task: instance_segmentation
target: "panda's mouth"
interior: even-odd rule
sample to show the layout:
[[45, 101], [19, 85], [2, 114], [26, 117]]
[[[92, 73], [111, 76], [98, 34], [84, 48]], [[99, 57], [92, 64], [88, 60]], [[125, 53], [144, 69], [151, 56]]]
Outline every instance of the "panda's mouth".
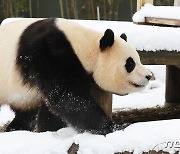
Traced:
[[133, 82], [129, 82], [130, 84], [137, 88], [142, 88], [146, 86], [147, 85], [142, 84], [138, 84]]
[[114, 94], [120, 96], [125, 96], [129, 94], [127, 93], [123, 94], [113, 93]]

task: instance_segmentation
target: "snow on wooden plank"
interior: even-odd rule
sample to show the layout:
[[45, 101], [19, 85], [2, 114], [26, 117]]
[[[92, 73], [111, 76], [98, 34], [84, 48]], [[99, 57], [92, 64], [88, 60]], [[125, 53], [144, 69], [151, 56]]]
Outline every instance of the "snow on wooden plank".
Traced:
[[133, 22], [145, 22], [145, 17], [151, 17], [158, 18], [171, 19], [180, 20], [180, 7], [176, 6], [152, 6], [154, 5], [147, 3], [149, 4], [145, 4], [144, 7], [143, 7], [133, 15]]

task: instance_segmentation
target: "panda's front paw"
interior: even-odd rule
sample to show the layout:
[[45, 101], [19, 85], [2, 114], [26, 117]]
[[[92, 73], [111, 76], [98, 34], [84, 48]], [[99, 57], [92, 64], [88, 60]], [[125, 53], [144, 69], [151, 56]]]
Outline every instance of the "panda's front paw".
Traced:
[[120, 130], [123, 130], [130, 125], [132, 124], [130, 123], [125, 123], [121, 125], [117, 124], [114, 124], [113, 127], [113, 132]]

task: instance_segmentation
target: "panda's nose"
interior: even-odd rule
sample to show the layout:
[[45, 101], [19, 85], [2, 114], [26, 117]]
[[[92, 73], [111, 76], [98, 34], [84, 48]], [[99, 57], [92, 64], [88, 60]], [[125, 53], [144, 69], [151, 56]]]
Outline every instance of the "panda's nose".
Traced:
[[149, 82], [150, 79], [151, 81], [152, 75], [147, 75], [146, 78]]

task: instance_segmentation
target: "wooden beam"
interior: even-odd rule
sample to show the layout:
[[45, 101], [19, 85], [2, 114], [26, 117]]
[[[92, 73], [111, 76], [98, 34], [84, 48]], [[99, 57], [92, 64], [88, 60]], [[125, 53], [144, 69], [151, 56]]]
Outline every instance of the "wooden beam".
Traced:
[[176, 27], [180, 26], [180, 20], [174, 19], [167, 19], [163, 18], [149, 17], [145, 17], [145, 22], [146, 24], [161, 25], [172, 26]]
[[137, 0], [137, 11], [140, 10], [141, 7], [144, 6], [145, 3], [149, 3], [153, 4], [153, 0]]
[[180, 105], [180, 68], [176, 66], [168, 65], [170, 66], [166, 66], [166, 96], [165, 94], [166, 100], [165, 105], [168, 106], [176, 105]]
[[155, 51], [157, 52], [151, 51], [138, 51], [139, 55], [140, 55], [141, 61], [143, 64], [154, 65], [180, 65], [180, 52], [174, 51]]
[[106, 114], [111, 118], [112, 116], [112, 93], [105, 91], [99, 88], [96, 84], [92, 84], [91, 89], [91, 94], [95, 100], [99, 103], [100, 103], [100, 105]]

